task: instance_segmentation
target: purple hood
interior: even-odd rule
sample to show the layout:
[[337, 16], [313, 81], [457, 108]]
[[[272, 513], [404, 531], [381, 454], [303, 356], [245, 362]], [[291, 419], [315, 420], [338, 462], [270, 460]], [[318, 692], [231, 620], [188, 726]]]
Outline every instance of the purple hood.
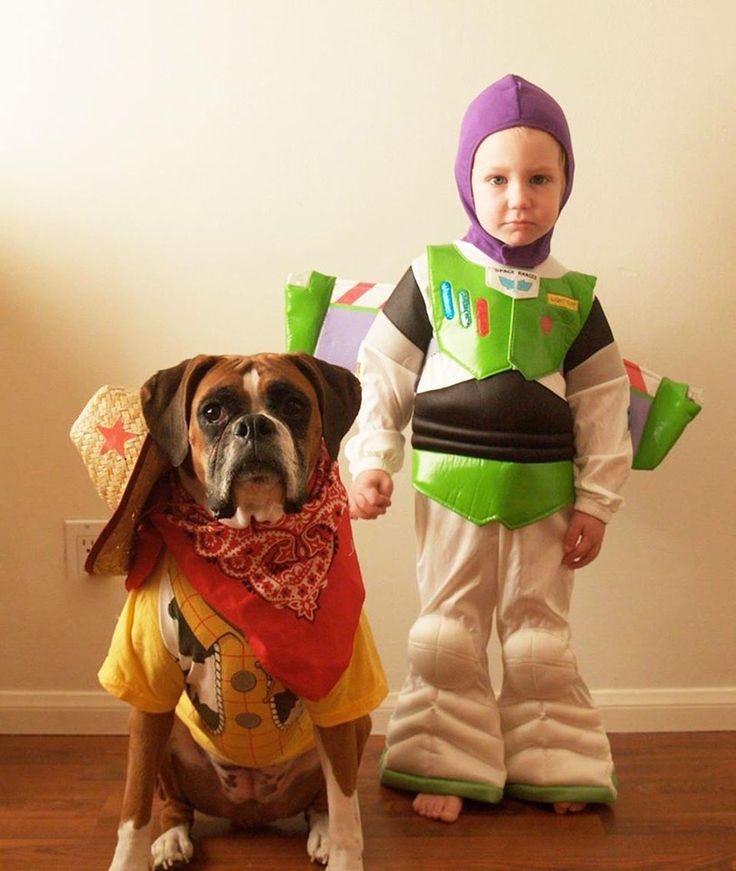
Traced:
[[574, 170], [574, 160], [569, 130], [563, 111], [554, 99], [543, 90], [517, 75], [507, 75], [491, 85], [475, 98], [466, 111], [461, 125], [460, 138], [455, 166], [455, 176], [462, 203], [471, 221], [471, 225], [465, 238], [496, 261], [510, 266], [531, 268], [542, 262], [549, 254], [553, 229], [535, 242], [525, 246], [511, 247], [486, 232], [477, 221], [472, 193], [471, 174], [475, 153], [479, 145], [488, 135], [511, 127], [524, 126], [539, 129], [548, 133], [558, 140], [566, 154], [566, 185], [562, 196], [560, 208], [564, 206], [571, 192]]

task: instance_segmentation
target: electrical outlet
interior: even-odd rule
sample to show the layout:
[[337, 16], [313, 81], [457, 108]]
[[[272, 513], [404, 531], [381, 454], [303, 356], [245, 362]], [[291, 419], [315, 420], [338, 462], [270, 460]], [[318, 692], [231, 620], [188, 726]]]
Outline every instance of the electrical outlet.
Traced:
[[100, 520], [64, 520], [65, 532], [65, 549], [66, 575], [68, 580], [73, 581], [87, 577], [84, 568], [85, 562], [97, 538], [108, 521]]

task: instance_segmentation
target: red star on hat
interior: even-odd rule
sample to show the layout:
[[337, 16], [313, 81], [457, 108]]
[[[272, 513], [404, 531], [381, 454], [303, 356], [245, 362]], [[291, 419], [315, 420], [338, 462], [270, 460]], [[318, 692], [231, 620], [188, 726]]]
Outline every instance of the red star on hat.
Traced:
[[111, 450], [115, 450], [121, 457], [125, 458], [125, 442], [131, 438], [135, 438], [137, 434], [126, 431], [123, 425], [122, 418], [118, 418], [112, 427], [108, 427], [98, 426], [97, 428], [102, 434], [105, 441], [99, 454], [104, 454]]

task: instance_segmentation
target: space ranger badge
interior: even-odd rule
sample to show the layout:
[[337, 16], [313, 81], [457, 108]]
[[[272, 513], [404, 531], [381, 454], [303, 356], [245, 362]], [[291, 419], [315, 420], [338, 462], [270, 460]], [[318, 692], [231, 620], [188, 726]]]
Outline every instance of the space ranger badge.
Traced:
[[512, 298], [517, 299], [536, 298], [539, 294], [539, 276], [535, 273], [525, 270], [505, 266], [491, 265], [485, 268], [485, 281], [487, 286], [499, 291]]

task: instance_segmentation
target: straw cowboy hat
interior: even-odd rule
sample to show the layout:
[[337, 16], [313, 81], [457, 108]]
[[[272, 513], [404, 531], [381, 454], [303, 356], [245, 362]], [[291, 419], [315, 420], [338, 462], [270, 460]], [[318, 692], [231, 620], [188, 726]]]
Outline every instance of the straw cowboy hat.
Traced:
[[149, 435], [143, 415], [139, 393], [120, 387], [104, 386], [91, 398], [71, 428], [70, 437], [77, 448], [99, 494], [114, 512], [95, 543], [85, 563], [85, 571], [95, 575], [127, 575], [133, 557], [132, 545], [139, 518], [152, 488], [162, 473], [171, 468], [171, 463]]

